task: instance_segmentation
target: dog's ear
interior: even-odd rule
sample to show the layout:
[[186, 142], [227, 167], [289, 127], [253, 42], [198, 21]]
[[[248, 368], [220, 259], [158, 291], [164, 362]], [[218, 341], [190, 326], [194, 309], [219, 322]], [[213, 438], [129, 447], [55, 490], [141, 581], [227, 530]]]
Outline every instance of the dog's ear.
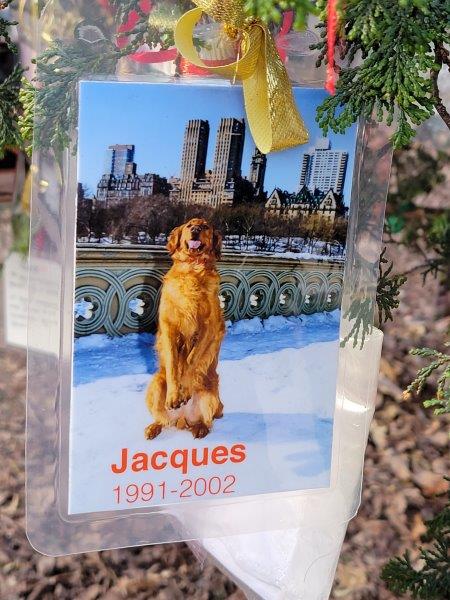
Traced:
[[174, 254], [175, 251], [179, 248], [183, 226], [184, 225], [174, 228], [170, 233], [168, 238], [167, 249], [170, 255]]
[[217, 259], [221, 259], [222, 241], [222, 236], [220, 232], [218, 230], [214, 229], [213, 234], [213, 248], [214, 254]]

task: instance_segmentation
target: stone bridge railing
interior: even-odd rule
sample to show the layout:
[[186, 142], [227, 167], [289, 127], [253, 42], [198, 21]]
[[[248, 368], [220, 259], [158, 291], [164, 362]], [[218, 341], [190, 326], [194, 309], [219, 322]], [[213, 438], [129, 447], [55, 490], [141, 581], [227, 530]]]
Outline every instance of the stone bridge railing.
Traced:
[[[137, 246], [121, 247], [84, 245], [77, 248], [77, 262], [75, 304], [75, 335], [80, 336], [102, 332], [114, 336], [130, 332], [155, 331], [161, 284], [164, 275], [171, 265], [171, 260], [164, 248], [158, 247], [141, 247]], [[234, 321], [257, 316], [263, 318], [273, 315], [295, 315], [334, 310], [340, 306], [342, 292], [343, 262], [338, 260], [303, 260], [258, 254], [224, 253], [218, 267], [221, 277], [220, 301], [226, 318]]]

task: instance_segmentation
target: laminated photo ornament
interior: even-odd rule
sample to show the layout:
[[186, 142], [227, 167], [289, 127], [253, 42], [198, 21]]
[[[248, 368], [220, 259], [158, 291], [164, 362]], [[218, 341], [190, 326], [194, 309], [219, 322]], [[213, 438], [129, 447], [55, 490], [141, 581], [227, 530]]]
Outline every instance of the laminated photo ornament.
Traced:
[[[118, 1], [94, 6], [79, 0], [84, 20], [71, 14], [55, 45], [63, 49], [47, 88], [43, 86], [36, 109], [28, 329], [29, 361], [27, 439], [27, 533], [35, 549], [51, 555], [187, 540], [227, 570], [239, 584], [266, 599], [281, 577], [302, 577], [318, 588], [329, 580], [316, 570], [325, 563], [332, 574], [342, 538], [359, 496], [361, 466], [375, 390], [381, 338], [360, 307], [373, 306], [390, 153], [380, 153], [387, 133], [361, 120], [342, 133], [324, 132], [317, 123], [317, 110], [329, 96], [322, 72], [316, 86], [315, 53], [309, 47], [315, 31], [291, 32], [293, 13], [284, 16], [277, 30], [247, 12], [239, 0], [157, 4], [142, 1], [134, 11], [121, 11]], [[40, 17], [40, 29], [52, 39], [60, 7], [56, 1]], [[67, 109], [57, 99], [60, 72], [65, 73]], [[167, 44], [148, 43], [152, 35], [162, 29]], [[67, 57], [76, 57], [85, 69], [71, 72]], [[309, 550], [298, 562], [299, 547]], [[51, 68], [37, 62], [47, 77]], [[362, 340], [358, 324], [367, 324]], [[258, 567], [252, 563], [257, 545]], [[327, 89], [335, 83], [329, 73]]]
[[[314, 144], [265, 155], [258, 150], [248, 128], [240, 86], [186, 85], [82, 81], [80, 85], [77, 186], [78, 194], [73, 377], [70, 426], [69, 513], [91, 512], [169, 503], [232, 494], [236, 496], [329, 487], [338, 356], [339, 310], [357, 128], [324, 139], [314, 120], [314, 109], [326, 95], [322, 90], [295, 89], [295, 99], [304, 109]], [[150, 484], [156, 493], [144, 498], [136, 491]], [[189, 491], [199, 481], [199, 493]], [[127, 107], [127, 120], [122, 119], [123, 107]]]

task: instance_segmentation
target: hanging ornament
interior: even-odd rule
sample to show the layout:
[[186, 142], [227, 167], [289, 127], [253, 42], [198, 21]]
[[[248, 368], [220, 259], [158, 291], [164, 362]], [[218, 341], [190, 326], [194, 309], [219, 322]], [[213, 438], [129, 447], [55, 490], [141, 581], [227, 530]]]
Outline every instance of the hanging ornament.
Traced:
[[[244, 99], [249, 126], [256, 145], [263, 154], [296, 146], [308, 142], [308, 133], [296, 106], [289, 77], [278, 53], [272, 36], [266, 24], [257, 18], [245, 13], [243, 0], [195, 0], [196, 8], [185, 13], [178, 21], [175, 28], [175, 44], [183, 57], [195, 66], [205, 68], [210, 72], [243, 82]], [[238, 41], [238, 59], [229, 65], [212, 66], [204, 62], [200, 57], [193, 41], [194, 28], [204, 13], [222, 24], [228, 35]]]

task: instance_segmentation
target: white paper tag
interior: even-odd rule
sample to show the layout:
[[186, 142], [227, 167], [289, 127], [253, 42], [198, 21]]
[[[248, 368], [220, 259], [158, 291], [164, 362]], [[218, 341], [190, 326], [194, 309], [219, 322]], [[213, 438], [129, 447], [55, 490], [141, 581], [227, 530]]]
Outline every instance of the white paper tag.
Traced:
[[[9, 255], [4, 264], [5, 328], [5, 340], [7, 344], [26, 348], [28, 343], [30, 349], [41, 351], [47, 353], [58, 354], [59, 348], [60, 268], [52, 262], [45, 259], [33, 258], [33, 267], [30, 273], [30, 288], [32, 295], [28, 316], [28, 261], [18, 253], [14, 252]], [[32, 324], [30, 335], [28, 335], [28, 320], [29, 316]]]
[[28, 265], [27, 260], [18, 253], [14, 252], [7, 257], [4, 263], [4, 298], [5, 332], [5, 344], [26, 348], [27, 344], [28, 278]]

